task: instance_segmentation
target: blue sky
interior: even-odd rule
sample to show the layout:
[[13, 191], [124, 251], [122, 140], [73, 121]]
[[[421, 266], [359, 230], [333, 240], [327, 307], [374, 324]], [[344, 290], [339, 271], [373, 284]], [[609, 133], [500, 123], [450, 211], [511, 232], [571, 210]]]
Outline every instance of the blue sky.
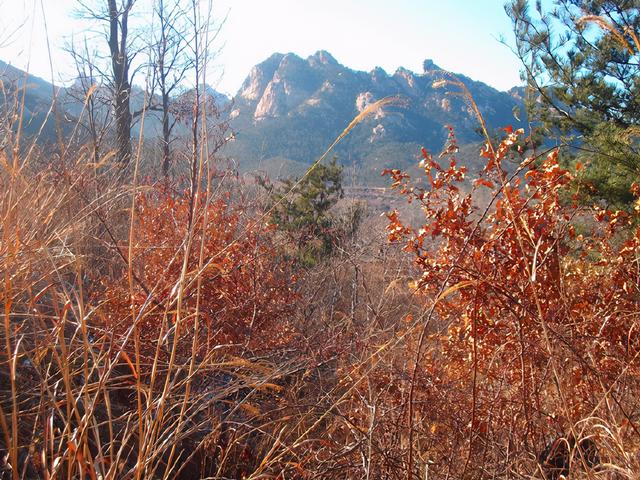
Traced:
[[[503, 91], [519, 83], [519, 61], [509, 49], [498, 40], [503, 37], [510, 44], [512, 36], [510, 22], [504, 11], [502, 0], [223, 0], [213, 0], [214, 17], [220, 23], [226, 18], [217, 40], [220, 52], [212, 64], [208, 79], [221, 91], [234, 94], [251, 68], [274, 52], [292, 52], [305, 57], [321, 49], [327, 50], [341, 63], [354, 69], [367, 70], [380, 66], [392, 74], [399, 65], [421, 73], [423, 60], [429, 58], [441, 67], [484, 82]], [[69, 55], [62, 50], [72, 37], [81, 38], [88, 23], [74, 17], [73, 13], [77, 6], [76, 0], [0, 0], [0, 33], [0, 58], [22, 69], [28, 65], [31, 72], [47, 79], [51, 79], [47, 46], [47, 37], [51, 48], [55, 79], [59, 82], [69, 80], [73, 74]], [[137, 21], [145, 21], [150, 0], [137, 0]], [[23, 25], [10, 39], [5, 37], [18, 25]], [[85, 0], [89, 3], [105, 0]]]

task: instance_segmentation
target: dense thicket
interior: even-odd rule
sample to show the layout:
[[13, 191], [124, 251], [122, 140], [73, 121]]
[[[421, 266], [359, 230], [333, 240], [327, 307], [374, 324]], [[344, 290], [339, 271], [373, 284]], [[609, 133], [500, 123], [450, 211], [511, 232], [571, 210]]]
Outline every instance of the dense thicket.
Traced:
[[[524, 149], [524, 131], [506, 126], [499, 144], [487, 136], [472, 170], [461, 163], [453, 128], [439, 157], [422, 149], [417, 179], [396, 168], [384, 172], [397, 199], [386, 215], [360, 216], [363, 210], [343, 197], [342, 172], [336, 161], [322, 163], [329, 149], [305, 176], [284, 182], [269, 192], [239, 176], [215, 153], [226, 137], [226, 122], [217, 122], [218, 109], [197, 88], [182, 97], [182, 114], [192, 128], [172, 147], [170, 169], [144, 141], [131, 150], [130, 169], [123, 169], [119, 136], [89, 137], [86, 145], [69, 144], [54, 151], [20, 144], [19, 97], [2, 109], [0, 149], [0, 259], [2, 310], [0, 333], [0, 478], [62, 479], [427, 479], [597, 478], [633, 480], [640, 476], [640, 208], [619, 210], [585, 202], [578, 183], [597, 173], [597, 160], [567, 169], [561, 164], [567, 145], [534, 152]], [[480, 111], [461, 82], [449, 80], [438, 85], [459, 88], [487, 133]], [[587, 103], [569, 114], [614, 124], [613, 137], [631, 127], [589, 116]], [[345, 136], [357, 123], [390, 103], [383, 101], [369, 105], [340, 135]], [[625, 202], [640, 206], [640, 185], [633, 183]], [[601, 138], [585, 131], [583, 146]]]

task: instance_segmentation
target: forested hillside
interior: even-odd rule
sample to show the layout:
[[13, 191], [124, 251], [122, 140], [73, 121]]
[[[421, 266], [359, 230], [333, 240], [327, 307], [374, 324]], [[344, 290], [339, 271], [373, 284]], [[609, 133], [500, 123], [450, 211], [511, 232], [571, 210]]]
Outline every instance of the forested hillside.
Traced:
[[207, 66], [214, 56], [218, 30], [205, 1], [157, 0], [145, 11], [135, 0], [97, 0], [76, 5], [98, 35], [69, 47], [78, 74], [64, 90], [4, 64], [0, 65], [0, 261], [2, 305], [0, 333], [0, 479], [586, 479], [631, 480], [640, 478], [640, 212], [638, 87], [640, 52], [640, 7], [636, 2], [555, 0], [554, 4], [514, 0], [506, 6], [527, 85], [504, 93], [425, 63], [423, 73], [350, 70], [323, 50], [307, 58], [276, 54], [254, 68], [234, 100], [226, 99], [207, 86]]

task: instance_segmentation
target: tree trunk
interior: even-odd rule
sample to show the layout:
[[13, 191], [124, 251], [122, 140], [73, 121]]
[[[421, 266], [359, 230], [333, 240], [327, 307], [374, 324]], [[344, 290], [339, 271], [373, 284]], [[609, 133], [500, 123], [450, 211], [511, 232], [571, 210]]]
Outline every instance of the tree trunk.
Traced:
[[131, 87], [129, 81], [129, 59], [127, 50], [128, 16], [133, 0], [128, 1], [122, 12], [117, 9], [116, 0], [108, 0], [110, 29], [109, 38], [109, 44], [113, 74], [114, 101], [114, 111], [116, 126], [116, 140], [117, 158], [124, 169], [130, 162], [132, 154], [131, 141], [131, 131], [132, 117], [130, 109], [130, 101]]
[[169, 111], [169, 95], [163, 88], [162, 97], [162, 106], [163, 116], [162, 120], [163, 134], [162, 142], [163, 150], [163, 159], [162, 168], [163, 174], [166, 178], [169, 174], [170, 162], [170, 137], [171, 133]]

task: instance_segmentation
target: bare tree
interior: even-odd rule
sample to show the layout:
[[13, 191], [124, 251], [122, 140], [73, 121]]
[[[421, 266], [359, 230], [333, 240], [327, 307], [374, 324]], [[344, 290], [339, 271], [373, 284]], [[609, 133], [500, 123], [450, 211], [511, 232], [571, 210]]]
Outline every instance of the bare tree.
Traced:
[[188, 6], [184, 0], [157, 0], [154, 7], [154, 14], [158, 21], [153, 33], [153, 44], [151, 50], [151, 62], [153, 66], [154, 86], [158, 88], [159, 102], [159, 108], [162, 118], [162, 172], [165, 177], [169, 174], [172, 154], [171, 150], [172, 134], [177, 118], [171, 113], [172, 98], [183, 81], [188, 71], [194, 67], [195, 61], [194, 57], [188, 54], [188, 47], [194, 34], [189, 30]]
[[108, 0], [108, 10], [109, 32], [108, 39], [113, 77], [113, 91], [114, 112], [116, 127], [116, 135], [117, 157], [123, 167], [127, 166], [131, 159], [131, 131], [132, 117], [130, 107], [130, 101], [131, 87], [129, 75], [131, 59], [128, 52], [128, 19], [135, 0], [121, 0], [120, 5], [114, 0]]
[[99, 68], [96, 59], [98, 55], [97, 50], [89, 48], [86, 36], [82, 45], [82, 49], [78, 48], [72, 43], [69, 48], [69, 52], [72, 56], [76, 67], [77, 77], [73, 85], [67, 89], [68, 103], [72, 106], [82, 105], [82, 109], [79, 113], [78, 125], [83, 130], [82, 141], [88, 140], [91, 151], [92, 160], [96, 165], [100, 163], [106, 138], [113, 119], [111, 112], [111, 97], [106, 94], [103, 82], [103, 73]]
[[136, 0], [97, 0], [93, 2], [78, 0], [81, 10], [80, 15], [86, 19], [96, 21], [100, 24], [105, 26], [105, 35], [108, 46], [108, 68], [98, 67], [94, 60], [104, 60], [97, 57], [84, 59], [89, 63], [93, 63], [95, 70], [100, 71], [105, 85], [110, 87], [113, 118], [115, 125], [115, 143], [116, 157], [123, 169], [130, 163], [132, 154], [131, 135], [133, 117], [130, 106], [132, 77], [135, 71], [131, 66], [137, 51], [132, 45], [133, 40], [129, 27], [129, 17]]
[[[112, 135], [115, 145], [116, 157], [123, 168], [130, 164], [132, 153], [131, 137], [134, 123], [146, 112], [158, 112], [161, 120], [162, 172], [165, 177], [169, 174], [175, 154], [172, 145], [175, 140], [174, 127], [179, 123], [189, 123], [191, 142], [189, 177], [194, 180], [196, 160], [202, 145], [201, 134], [206, 138], [209, 116], [213, 115], [218, 122], [215, 126], [216, 131], [226, 130], [224, 122], [220, 123], [221, 113], [215, 106], [215, 96], [206, 94], [204, 87], [207, 60], [215, 53], [211, 46], [219, 31], [211, 20], [211, 2], [207, 13], [203, 15], [199, 3], [193, 0], [153, 0], [151, 27], [143, 30], [141, 25], [132, 27], [131, 16], [136, 0], [79, 0], [83, 17], [96, 22], [104, 28], [103, 34], [107, 41], [108, 50], [99, 48], [94, 55], [89, 55], [86, 48], [71, 49], [78, 66], [78, 76], [86, 80], [95, 74], [110, 91]], [[144, 104], [134, 111], [132, 100], [134, 96], [132, 89], [136, 72], [143, 68], [147, 69], [147, 87]], [[88, 131], [94, 146], [94, 158], [99, 159], [104, 137], [100, 138], [95, 116], [89, 119]], [[94, 101], [91, 81], [85, 81], [82, 100]], [[193, 82], [193, 89], [184, 88]]]

